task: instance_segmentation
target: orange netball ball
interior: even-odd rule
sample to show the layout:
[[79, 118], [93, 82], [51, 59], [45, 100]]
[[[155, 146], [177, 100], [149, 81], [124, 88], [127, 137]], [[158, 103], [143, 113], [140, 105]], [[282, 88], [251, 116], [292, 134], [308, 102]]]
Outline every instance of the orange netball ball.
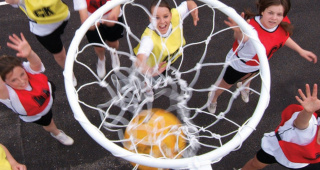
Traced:
[[[154, 108], [150, 110], [144, 110], [135, 117], [131, 121], [127, 127], [125, 132], [124, 139], [132, 139], [124, 143], [124, 148], [132, 152], [136, 152], [143, 154], [147, 154], [157, 158], [163, 158], [176, 159], [182, 157], [180, 152], [184, 149], [186, 144], [183, 133], [180, 131], [181, 123], [177, 117], [171, 113], [165, 110], [161, 109]], [[141, 170], [156, 170], [159, 168], [153, 168], [145, 166], [140, 165], [138, 169]], [[131, 164], [135, 166], [135, 162]]]

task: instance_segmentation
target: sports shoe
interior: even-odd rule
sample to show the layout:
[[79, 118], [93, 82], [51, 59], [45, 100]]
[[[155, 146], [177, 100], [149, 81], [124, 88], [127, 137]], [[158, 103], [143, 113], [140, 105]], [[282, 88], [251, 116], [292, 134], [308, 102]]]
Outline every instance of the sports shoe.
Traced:
[[[250, 102], [249, 101], [249, 96], [250, 90], [245, 89], [240, 91], [242, 100], [246, 103]], [[242, 82], [238, 82], [237, 85], [238, 89], [239, 88], [242, 86]]]
[[110, 55], [112, 60], [112, 68], [114, 69], [120, 67], [120, 62], [118, 54], [115, 52], [114, 53], [110, 51]]
[[64, 145], [72, 145], [74, 142], [74, 140], [70, 137], [65, 134], [62, 130], [58, 130], [61, 132], [56, 136], [54, 134], [50, 133], [52, 137], [53, 137], [58, 140], [58, 141]]
[[74, 77], [74, 73], [72, 77], [73, 82], [73, 86], [76, 87], [77, 85], [77, 80], [75, 76]]
[[[217, 102], [212, 103], [211, 101], [208, 107], [208, 111], [213, 114], [216, 112], [217, 104]], [[212, 93], [213, 92], [209, 92], [208, 95], [208, 99], [209, 99]]]
[[103, 79], [106, 74], [105, 65], [105, 61], [106, 59], [105, 56], [103, 60], [98, 59], [97, 66], [97, 74], [99, 78]]

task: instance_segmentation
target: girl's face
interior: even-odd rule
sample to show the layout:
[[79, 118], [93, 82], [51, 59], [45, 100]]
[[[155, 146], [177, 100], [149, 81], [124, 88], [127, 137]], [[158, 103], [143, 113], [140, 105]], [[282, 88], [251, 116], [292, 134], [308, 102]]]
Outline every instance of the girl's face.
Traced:
[[29, 83], [28, 81], [28, 77], [25, 70], [22, 67], [16, 66], [11, 72], [6, 75], [5, 83], [9, 85], [11, 87], [15, 89], [22, 90], [26, 89]]
[[279, 25], [283, 19], [284, 17], [283, 18], [284, 9], [282, 5], [272, 5], [274, 6], [270, 6], [264, 10], [261, 14], [262, 15], [261, 20], [260, 20], [262, 24], [265, 28], [270, 29], [275, 27]]
[[[163, 34], [167, 33], [167, 32], [169, 28], [172, 16], [172, 15], [169, 9], [165, 7], [158, 7], [156, 13], [156, 26], [160, 33]], [[153, 14], [155, 7], [152, 7], [151, 14]], [[151, 23], [151, 20], [150, 21]]]

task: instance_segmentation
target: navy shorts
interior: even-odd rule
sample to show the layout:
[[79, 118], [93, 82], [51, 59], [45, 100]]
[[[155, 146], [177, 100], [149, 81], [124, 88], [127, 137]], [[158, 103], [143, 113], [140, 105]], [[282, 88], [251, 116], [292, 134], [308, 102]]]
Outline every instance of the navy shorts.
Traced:
[[33, 123], [43, 126], [47, 126], [51, 123], [52, 117], [52, 109], [50, 109], [50, 110], [46, 115], [42, 116], [39, 120], [32, 122]]
[[64, 30], [68, 22], [69, 21], [64, 21], [55, 31], [50, 34], [45, 36], [41, 36], [35, 35], [38, 40], [50, 53], [55, 54], [56, 54], [62, 51], [63, 47], [63, 42], [62, 44], [61, 36], [64, 32]]
[[230, 66], [228, 66], [224, 75], [223, 78], [225, 82], [231, 85], [236, 83], [238, 81], [243, 77], [247, 75], [248, 74], [253, 74], [258, 72], [258, 70], [250, 73], [246, 73], [240, 72], [236, 70]]
[[[123, 35], [124, 29], [122, 25], [116, 24], [112, 27], [109, 27], [103, 24], [100, 24], [100, 25], [98, 28], [101, 36], [104, 41], [114, 42], [123, 37]], [[98, 43], [102, 44], [102, 42], [97, 30], [97, 29], [93, 30], [88, 30], [86, 34], [86, 36], [88, 40], [89, 43]], [[120, 17], [118, 19], [119, 22], [123, 23], [123, 19], [124, 18]]]

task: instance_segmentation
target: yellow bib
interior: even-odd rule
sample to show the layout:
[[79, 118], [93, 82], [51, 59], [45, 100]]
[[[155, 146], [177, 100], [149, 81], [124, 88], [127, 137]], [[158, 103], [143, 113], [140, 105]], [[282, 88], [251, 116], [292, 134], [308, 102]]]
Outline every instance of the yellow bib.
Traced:
[[[150, 67], [154, 67], [156, 63], [159, 63], [164, 61], [168, 62], [170, 59], [172, 63], [182, 55], [181, 51], [179, 51], [181, 46], [184, 46], [186, 43], [184, 37], [183, 37], [181, 28], [179, 27], [180, 21], [180, 17], [178, 12], [174, 7], [172, 10], [171, 8], [172, 17], [171, 22], [172, 26], [172, 30], [171, 34], [167, 37], [165, 38], [158, 35], [155, 31], [148, 28], [147, 27], [142, 35], [143, 36], [150, 36], [153, 42], [154, 46], [152, 53], [148, 58], [147, 62]], [[134, 51], [136, 55], [140, 47], [140, 44], [138, 44], [138, 46], [134, 48]], [[163, 41], [164, 45], [161, 45]], [[175, 56], [174, 60], [172, 57], [174, 57]]]
[[68, 17], [69, 11], [68, 7], [65, 3], [60, 0], [24, 0], [25, 2], [25, 6], [20, 6], [20, 9], [27, 15], [29, 19], [39, 24], [48, 24], [55, 23], [61, 21], [62, 21]]
[[6, 155], [4, 150], [0, 145], [0, 169], [7, 170], [11, 170], [11, 166], [6, 157]]

